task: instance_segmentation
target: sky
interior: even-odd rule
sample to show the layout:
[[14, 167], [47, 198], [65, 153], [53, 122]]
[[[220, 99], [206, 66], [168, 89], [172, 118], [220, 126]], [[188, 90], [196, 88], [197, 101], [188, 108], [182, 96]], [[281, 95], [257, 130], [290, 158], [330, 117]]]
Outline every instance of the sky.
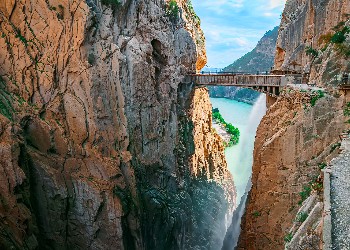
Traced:
[[285, 0], [192, 0], [193, 6], [197, 14], [201, 19], [201, 26], [205, 34], [208, 60], [207, 67], [214, 68], [221, 68], [226, 67], [245, 54], [253, 49], [265, 32], [272, 29], [280, 23], [280, 16], [284, 8]]

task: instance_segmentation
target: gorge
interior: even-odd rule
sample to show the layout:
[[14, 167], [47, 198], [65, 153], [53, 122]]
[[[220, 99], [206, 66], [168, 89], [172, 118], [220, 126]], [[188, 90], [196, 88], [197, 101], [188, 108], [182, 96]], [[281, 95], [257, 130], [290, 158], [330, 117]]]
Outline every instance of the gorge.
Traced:
[[[271, 249], [330, 249], [335, 232], [328, 229], [335, 212], [328, 207], [342, 200], [334, 195], [329, 205], [326, 185], [332, 185], [331, 161], [334, 157], [338, 169], [350, 167], [340, 150], [347, 147], [340, 138], [348, 138], [350, 133], [349, 112], [350, 94], [348, 81], [350, 48], [350, 2], [346, 0], [287, 0], [278, 30], [272, 74], [294, 79], [301, 78], [307, 82], [286, 81], [276, 86], [268, 86], [260, 81], [264, 77], [247, 75], [240, 78], [254, 78], [260, 90], [268, 94], [254, 94], [255, 106], [226, 99], [210, 98], [208, 88], [187, 79], [200, 71], [207, 64], [206, 43], [200, 20], [189, 0], [0, 0], [0, 249], [123, 249], [168, 250]], [[225, 119], [241, 129], [241, 142], [233, 148], [226, 148], [213, 126], [212, 107], [218, 107]]]

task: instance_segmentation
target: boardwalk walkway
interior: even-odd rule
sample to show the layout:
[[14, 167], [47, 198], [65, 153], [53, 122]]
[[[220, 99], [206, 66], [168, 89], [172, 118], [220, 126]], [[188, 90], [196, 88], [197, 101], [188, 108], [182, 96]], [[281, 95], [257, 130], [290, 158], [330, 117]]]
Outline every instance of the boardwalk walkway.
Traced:
[[260, 75], [246, 74], [232, 73], [234, 74], [220, 73], [213, 74], [211, 73], [206, 73], [202, 74], [193, 74], [187, 76], [188, 81], [200, 86], [233, 86], [238, 87], [249, 88], [275, 97], [279, 95], [282, 87], [286, 86], [289, 83], [302, 83], [302, 75]]

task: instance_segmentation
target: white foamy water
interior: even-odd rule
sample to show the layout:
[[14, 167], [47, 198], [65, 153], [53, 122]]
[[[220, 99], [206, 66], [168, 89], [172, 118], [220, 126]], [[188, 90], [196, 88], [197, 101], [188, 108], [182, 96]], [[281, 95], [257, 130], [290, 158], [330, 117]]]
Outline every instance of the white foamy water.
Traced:
[[230, 170], [233, 176], [237, 193], [237, 203], [239, 205], [233, 215], [232, 223], [228, 230], [222, 249], [233, 249], [236, 247], [240, 231], [241, 218], [244, 212], [246, 199], [251, 186], [251, 179], [253, 160], [254, 142], [257, 128], [261, 120], [266, 113], [266, 96], [262, 94], [254, 105], [251, 105], [223, 98], [211, 98], [213, 108], [218, 108], [224, 119], [228, 122], [239, 128], [241, 135], [239, 144], [225, 150], [226, 159]]

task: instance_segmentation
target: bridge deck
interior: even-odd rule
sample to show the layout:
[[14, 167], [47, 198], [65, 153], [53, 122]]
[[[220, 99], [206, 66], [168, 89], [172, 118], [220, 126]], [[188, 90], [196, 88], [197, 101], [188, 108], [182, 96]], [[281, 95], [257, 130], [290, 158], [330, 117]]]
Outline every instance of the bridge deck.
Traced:
[[195, 74], [188, 76], [191, 78], [191, 82], [193, 82], [198, 85], [209, 85], [207, 86], [214, 85], [225, 86], [250, 87], [278, 87], [284, 85], [283, 80], [284, 75], [260, 75], [238, 74]]

